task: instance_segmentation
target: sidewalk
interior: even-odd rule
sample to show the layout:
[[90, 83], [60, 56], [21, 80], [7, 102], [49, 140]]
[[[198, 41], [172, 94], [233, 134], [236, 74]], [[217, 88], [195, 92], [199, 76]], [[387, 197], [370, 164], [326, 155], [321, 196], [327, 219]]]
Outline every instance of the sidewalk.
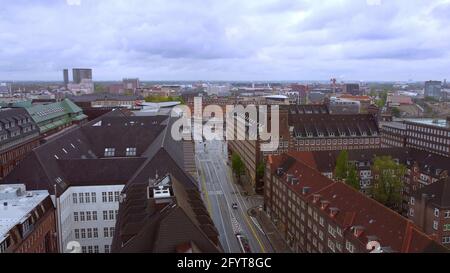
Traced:
[[266, 213], [258, 208], [253, 208], [252, 213], [260, 225], [263, 230], [273, 249], [275, 253], [291, 253], [291, 251], [282, 237], [274, 225], [268, 217]]

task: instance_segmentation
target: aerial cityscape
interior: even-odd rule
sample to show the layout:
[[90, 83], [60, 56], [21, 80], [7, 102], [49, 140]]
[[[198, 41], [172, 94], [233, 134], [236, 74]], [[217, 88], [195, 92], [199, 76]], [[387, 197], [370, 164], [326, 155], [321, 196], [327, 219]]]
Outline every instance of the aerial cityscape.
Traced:
[[[450, 0], [413, 1], [357, 0], [332, 1], [198, 1], [24, 0], [4, 2], [0, 16], [0, 256], [7, 253], [168, 253], [184, 255], [177, 268], [219, 269], [215, 260], [188, 260], [189, 253], [237, 254], [241, 255], [285, 253], [448, 253], [450, 249], [450, 85], [450, 41], [449, 24]], [[262, 259], [226, 260], [229, 268], [271, 268], [271, 257]]]

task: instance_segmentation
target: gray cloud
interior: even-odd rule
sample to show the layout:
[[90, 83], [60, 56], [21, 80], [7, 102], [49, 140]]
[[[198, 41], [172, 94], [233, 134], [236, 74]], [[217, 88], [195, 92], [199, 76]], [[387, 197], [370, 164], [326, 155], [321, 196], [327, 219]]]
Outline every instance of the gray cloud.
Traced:
[[381, 0], [381, 5], [368, 5], [366, 0], [290, 1], [262, 0], [255, 1], [155, 0], [81, 0], [80, 5], [68, 5], [66, 0], [18, 0], [1, 2], [0, 19], [0, 80], [57, 80], [61, 78], [61, 68], [81, 66], [94, 68], [94, 76], [97, 80], [120, 79], [124, 77], [138, 77], [149, 80], [193, 79], [222, 80], [266, 80], [326, 79], [343, 75], [348, 79], [374, 80], [439, 79], [447, 77], [450, 66], [448, 16], [450, 0], [403, 0], [393, 1]]

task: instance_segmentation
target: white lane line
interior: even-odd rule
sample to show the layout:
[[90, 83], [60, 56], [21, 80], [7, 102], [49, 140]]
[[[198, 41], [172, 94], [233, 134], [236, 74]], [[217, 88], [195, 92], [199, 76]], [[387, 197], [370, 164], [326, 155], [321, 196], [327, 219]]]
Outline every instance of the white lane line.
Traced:
[[[227, 234], [226, 233], [225, 225], [222, 214], [217, 195], [214, 195], [216, 201], [217, 207], [218, 211], [219, 209], [219, 214], [222, 225], [223, 234], [225, 238], [226, 243], [228, 248], [229, 253], [231, 253], [231, 249]], [[211, 174], [208, 166], [206, 164], [206, 169], [208, 170], [209, 176], [210, 178], [211, 176]], [[203, 171], [204, 170], [204, 166], [202, 166]]]

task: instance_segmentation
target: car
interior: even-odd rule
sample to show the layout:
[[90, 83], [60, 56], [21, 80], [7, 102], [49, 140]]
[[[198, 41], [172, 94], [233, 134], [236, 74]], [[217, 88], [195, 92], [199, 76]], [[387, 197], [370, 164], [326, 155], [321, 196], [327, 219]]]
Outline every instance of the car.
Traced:
[[232, 206], [232, 208], [236, 210], [237, 208], [238, 210], [238, 206], [237, 203], [233, 203]]

